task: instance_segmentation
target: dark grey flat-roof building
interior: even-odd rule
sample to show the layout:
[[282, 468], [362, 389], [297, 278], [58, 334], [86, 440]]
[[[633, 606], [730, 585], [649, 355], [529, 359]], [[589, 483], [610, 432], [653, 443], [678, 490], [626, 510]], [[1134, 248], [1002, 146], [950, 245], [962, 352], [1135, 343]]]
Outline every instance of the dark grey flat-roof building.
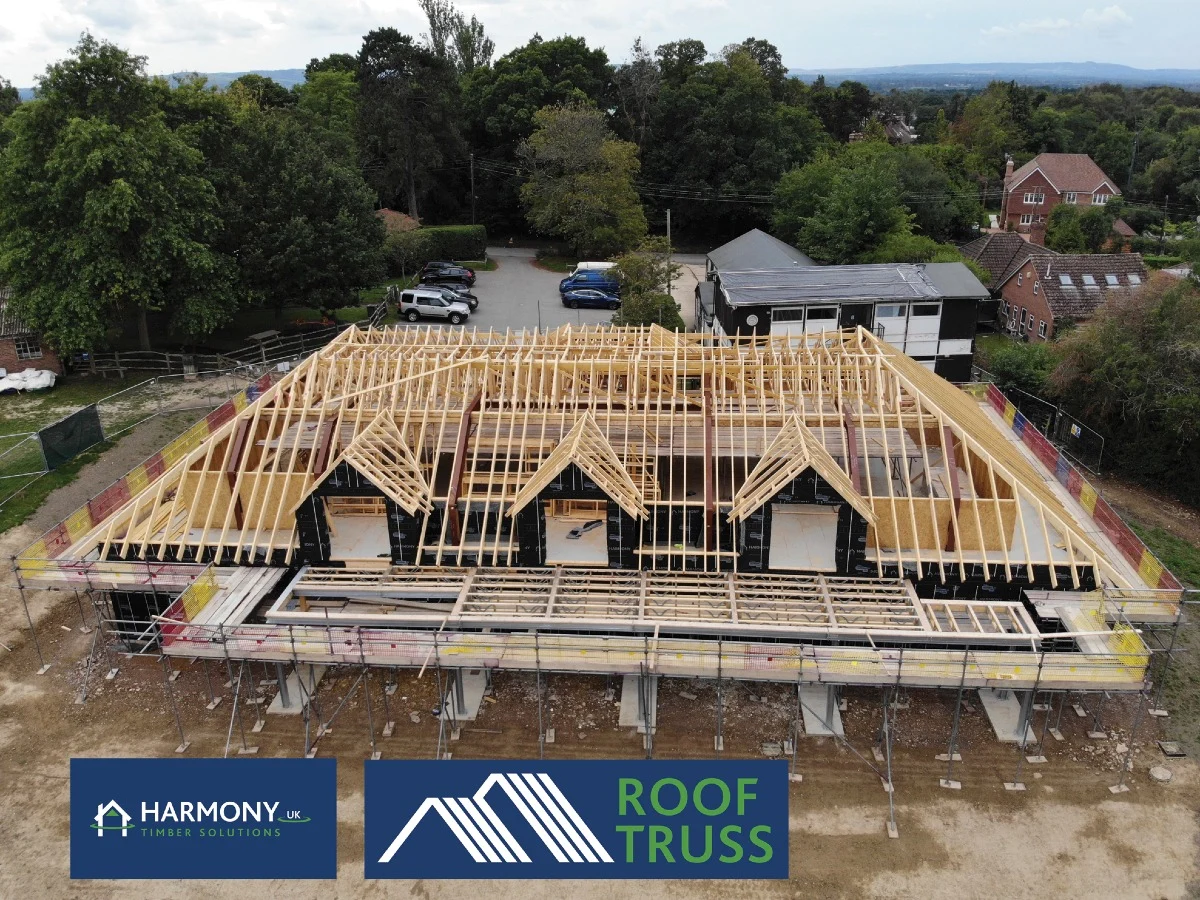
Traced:
[[989, 292], [962, 262], [930, 264], [886, 264], [835, 266], [797, 266], [786, 268], [739, 270], [718, 269], [710, 274], [710, 287], [704, 286], [698, 312], [712, 311], [707, 318], [698, 318], [716, 335], [781, 334], [808, 335], [860, 325], [951, 381], [968, 381], [970, 376], [979, 302], [988, 301]]

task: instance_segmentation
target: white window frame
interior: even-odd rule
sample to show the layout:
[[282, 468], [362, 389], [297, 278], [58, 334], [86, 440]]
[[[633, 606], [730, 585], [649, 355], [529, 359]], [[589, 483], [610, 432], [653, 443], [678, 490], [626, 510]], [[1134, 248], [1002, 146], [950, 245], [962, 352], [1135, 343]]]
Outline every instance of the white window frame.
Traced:
[[1065, 286], [1074, 286], [1073, 281], [1070, 275], [1064, 273], [1059, 275], [1060, 285]]
[[43, 358], [43, 351], [40, 342], [40, 338], [35, 335], [19, 335], [14, 338], [14, 344], [18, 360], [26, 360], [39, 359]]
[[1135, 286], [1139, 286], [1142, 284], [1141, 275], [1134, 273], [1132, 273], [1127, 276], [1130, 285]]
[[1043, 339], [1045, 339], [1047, 330], [1047, 324], [1044, 320], [1040, 320], [1038, 328], [1038, 336]]
[[1093, 193], [1092, 199], [1093, 205], [1105, 205], [1113, 194], [1102, 192]]
[[1041, 191], [1031, 191], [1024, 194], [1024, 201], [1025, 205], [1032, 205], [1036, 206], [1041, 205], [1045, 202], [1045, 194]]
[[1074, 205], [1078, 203], [1078, 192], [1066, 192], [1064, 196], [1064, 201], [1065, 203]]
[[1022, 286], [1023, 284], [1023, 273], [1018, 273], [1018, 278], [1017, 282], [1018, 286]]
[[1040, 281], [1034, 281], [1033, 292], [1035, 296], [1039, 294], [1040, 286]]
[[1026, 307], [1021, 307], [1019, 330], [1025, 330], [1028, 317], [1028, 311]]
[[1119, 286], [1119, 279], [1117, 275], [1108, 272], [1105, 276], [1106, 285], [1111, 286]]
[[1028, 226], [1033, 224], [1033, 214], [1022, 214], [1020, 218], [1020, 225]]

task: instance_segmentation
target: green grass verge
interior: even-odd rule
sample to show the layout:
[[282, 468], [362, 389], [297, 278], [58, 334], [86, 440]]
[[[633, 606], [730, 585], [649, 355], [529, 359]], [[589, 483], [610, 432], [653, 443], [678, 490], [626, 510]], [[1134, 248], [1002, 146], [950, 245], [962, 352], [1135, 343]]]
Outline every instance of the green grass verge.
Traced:
[[1011, 343], [1011, 339], [1001, 334], [983, 334], [977, 336], [975, 346], [975, 365], [987, 370], [987, 360], [997, 350]]
[[[85, 451], [57, 469], [34, 480], [22, 491], [0, 507], [0, 533], [23, 523], [39, 509], [50, 493], [73, 482], [83, 467], [98, 459], [103, 452], [111, 447], [112, 443], [102, 442]], [[0, 488], [0, 496], [6, 496], [16, 485]], [[23, 484], [23, 480], [13, 480]]]
[[577, 261], [570, 257], [550, 255], [539, 256], [536, 261], [539, 266], [552, 271], [565, 274], [570, 272], [575, 268]]
[[499, 267], [497, 262], [490, 258], [486, 260], [464, 261], [463, 265], [476, 271], [494, 271]]
[[1149, 527], [1130, 521], [1130, 527], [1162, 563], [1188, 587], [1196, 588], [1200, 587], [1200, 548], [1159, 527]]

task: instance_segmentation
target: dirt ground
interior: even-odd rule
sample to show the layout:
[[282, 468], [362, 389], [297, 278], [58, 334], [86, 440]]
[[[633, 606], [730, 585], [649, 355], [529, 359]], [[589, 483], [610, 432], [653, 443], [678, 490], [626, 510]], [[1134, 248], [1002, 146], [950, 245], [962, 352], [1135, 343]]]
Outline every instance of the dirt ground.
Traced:
[[[438, 742], [436, 671], [395, 673], [396, 692], [385, 693], [386, 672], [371, 675], [371, 730], [362, 689], [349, 698], [316, 749], [339, 760], [339, 879], [335, 882], [70, 882], [68, 848], [69, 759], [74, 756], [172, 757], [179, 741], [170, 698], [178, 705], [190, 757], [220, 756], [242, 744], [223, 665], [174, 662], [181, 674], [168, 694], [164, 669], [151, 657], [105, 656], [93, 647], [94, 614], [69, 595], [32, 591], [30, 598], [49, 672], [42, 676], [10, 577], [0, 581], [0, 654], [0, 898], [243, 898], [250, 892], [273, 898], [370, 898], [405, 895], [434, 900], [498, 896], [526, 900], [615, 897], [880, 898], [1046, 897], [1200, 898], [1200, 770], [1191, 760], [1165, 760], [1155, 744], [1162, 721], [1143, 717], [1134, 746], [1128, 793], [1112, 795], [1135, 719], [1132, 703], [1112, 698], [1099, 708], [1105, 740], [1088, 739], [1097, 697], [1073, 697], [1090, 711], [1083, 718], [1067, 704], [1059, 722], [1064, 742], [1045, 737], [1045, 764], [1021, 763], [1027, 791], [1010, 794], [1002, 785], [1016, 777], [1018, 750], [996, 741], [976, 698], [968, 693], [959, 731], [963, 761], [953, 766], [962, 791], [939, 788], [953, 714], [954, 692], [915, 691], [900, 699], [895, 719], [893, 773], [898, 840], [887, 838], [888, 801], [871, 750], [882, 720], [879, 691], [847, 690], [846, 744], [806, 737], [796, 744], [796, 767], [804, 782], [791, 785], [791, 876], [789, 882], [364, 882], [362, 764], [374, 745], [385, 758], [435, 758]], [[551, 675], [544, 678], [543, 724], [556, 730], [546, 758], [638, 758], [645, 755], [640, 735], [618, 725], [618, 705], [604, 693], [620, 684], [593, 677]], [[479, 717], [448, 747], [456, 758], [536, 758], [539, 740], [536, 678], [501, 672]], [[0, 537], [0, 552], [11, 555], [169, 439], [181, 427], [162, 418], [130, 434], [72, 484], [52, 496], [33, 522]], [[735, 684], [724, 687], [724, 756], [760, 758], [787, 737], [796, 711], [792, 686]], [[711, 758], [716, 727], [716, 684], [672, 679], [660, 684], [656, 758]], [[260, 757], [301, 756], [306, 746], [302, 719], [271, 717], [260, 734], [252, 734], [253, 712], [241, 723]], [[322, 682], [316, 699], [323, 718], [331, 716], [358, 674], [334, 669]], [[1150, 781], [1148, 768], [1165, 764], [1174, 774], [1169, 785]], [[1034, 718], [1038, 736], [1058, 719], [1058, 708]], [[225, 699], [214, 711], [206, 710], [208, 680]], [[383, 724], [394, 720], [394, 736], [382, 738]], [[255, 666], [253, 683], [274, 674]], [[120, 673], [110, 682], [102, 674], [114, 664]], [[276, 688], [259, 685], [265, 700]]]
[[[795, 764], [804, 781], [791, 787], [791, 880], [786, 883], [572, 883], [571, 895], [581, 897], [883, 897], [1089, 897], [1158, 898], [1199, 897], [1200, 771], [1191, 761], [1165, 761], [1154, 742], [1156, 722], [1144, 718], [1135, 746], [1128, 794], [1112, 795], [1130, 735], [1133, 707], [1113, 698], [1100, 708], [1105, 741], [1087, 739], [1092, 717], [1080, 718], [1068, 704], [1060, 722], [1064, 742], [1045, 737], [1046, 764], [1022, 763], [1027, 792], [1008, 793], [1001, 784], [1016, 777], [1017, 750], [996, 741], [976, 699], [969, 694], [960, 725], [963, 761], [954, 765], [961, 792], [938, 787], [947, 765], [934, 760], [948, 742], [954, 702], [953, 692], [912, 692], [896, 709], [893, 772], [899, 840], [886, 837], [888, 802], [871, 750], [882, 718], [878, 691], [850, 690], [844, 719], [849, 747], [827, 738], [802, 738]], [[38, 847], [0, 865], [0, 897], [242, 898], [247, 886], [229, 882], [70, 882], [68, 875], [68, 760], [73, 756], [171, 756], [179, 742], [162, 667], [151, 657], [88, 658], [94, 634], [81, 633], [79, 609], [70, 598], [50, 609], [37, 630], [52, 669], [40, 677], [31, 646], [20, 642], [0, 660], [0, 754], [5, 802], [0, 808], [0, 848]], [[362, 880], [362, 762], [372, 750], [366, 703], [361, 688], [347, 701], [316, 749], [339, 760], [339, 878], [336, 883], [272, 882], [260, 889], [264, 897], [366, 898], [403, 894], [429, 898], [561, 897], [562, 883], [402, 882], [392, 886]], [[207, 672], [223, 703], [208, 712], [207, 677], [202, 663], [175, 662], [181, 674], [172, 689], [192, 756], [222, 756], [232, 721], [231, 754], [241, 745], [241, 724], [260, 757], [301, 756], [306, 742], [301, 718], [270, 716], [262, 733], [253, 734], [254, 712], [237, 721], [223, 665], [210, 663]], [[645, 755], [639, 734], [617, 725], [617, 702], [605, 699], [606, 678], [552, 675], [545, 677], [543, 712], [556, 740], [545, 747], [546, 758], [637, 758]], [[370, 683], [374, 744], [385, 758], [434, 758], [439, 725], [430, 711], [438, 696], [436, 672], [373, 673]], [[534, 758], [539, 751], [535, 677], [501, 673], [495, 677], [493, 699], [448, 747], [456, 758]], [[656, 758], [711, 758], [716, 722], [715, 683], [674, 679], [660, 684]], [[732, 685], [725, 688], [725, 756], [762, 757], [765, 743], [787, 738], [796, 698], [790, 685]], [[319, 685], [317, 707], [326, 721], [356, 681], [357, 672], [333, 670]], [[1148, 779], [1148, 767], [1166, 763], [1175, 777], [1165, 786]], [[255, 665], [246, 681], [258, 684], [273, 674]], [[1059, 714], [1034, 719], [1037, 734]], [[111, 683], [102, 676], [111, 664], [120, 670]], [[392, 738], [381, 736], [388, 720], [396, 722]], [[397, 690], [389, 697], [384, 684], [394, 676]], [[275, 687], [256, 687], [269, 700]], [[1075, 698], [1094, 710], [1095, 698]]]
[[1195, 545], [1200, 547], [1200, 512], [1171, 498], [1110, 476], [1094, 479], [1106, 499], [1122, 517], [1131, 518], [1148, 526], [1162, 528]]

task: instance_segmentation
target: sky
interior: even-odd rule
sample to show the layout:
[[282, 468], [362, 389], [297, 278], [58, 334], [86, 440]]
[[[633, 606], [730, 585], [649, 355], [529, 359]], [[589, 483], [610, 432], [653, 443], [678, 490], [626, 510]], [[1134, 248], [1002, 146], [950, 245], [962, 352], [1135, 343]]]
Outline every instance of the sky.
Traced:
[[[765, 38], [780, 48], [787, 67], [808, 69], [958, 62], [1110, 62], [1145, 68], [1190, 68], [1198, 65], [1194, 41], [1170, 38], [1200, 34], [1200, 4], [1193, 0], [1010, 0], [1006, 3], [975, 3], [950, 0], [612, 0], [460, 0], [459, 9], [482, 20], [500, 55], [524, 43], [536, 32], [547, 38], [567, 34], [585, 36], [591, 46], [604, 47], [613, 61], [622, 61], [638, 35], [650, 49], [674, 39], [697, 38], [712, 51], [750, 36]], [[147, 70], [154, 74], [188, 71], [219, 72], [303, 67], [309, 59], [337, 52], [356, 53], [365, 32], [385, 24], [418, 35], [426, 25], [415, 0], [0, 0], [0, 76], [28, 88], [50, 63], [65, 56], [85, 29], [148, 58]]]

